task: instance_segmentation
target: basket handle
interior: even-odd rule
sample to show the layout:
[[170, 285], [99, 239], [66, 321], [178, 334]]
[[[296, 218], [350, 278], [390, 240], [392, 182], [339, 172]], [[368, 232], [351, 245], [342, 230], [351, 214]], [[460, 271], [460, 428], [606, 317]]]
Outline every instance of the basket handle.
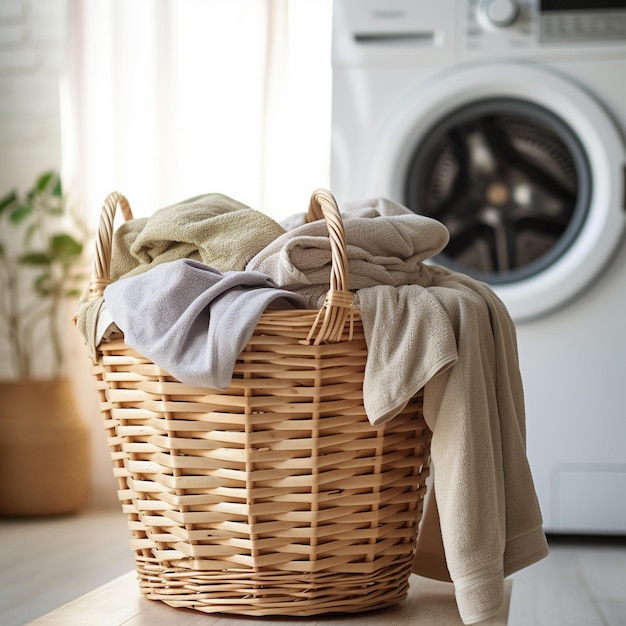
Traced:
[[[331, 192], [325, 189], [317, 189], [312, 194], [307, 215], [307, 222], [325, 219], [329, 234], [331, 249], [331, 264], [330, 287], [323, 306], [320, 310], [307, 336], [306, 343], [317, 345], [324, 342], [337, 342], [341, 340], [346, 322], [350, 317], [350, 340], [352, 336], [352, 311], [353, 295], [348, 288], [348, 267], [346, 243], [343, 221], [336, 202]], [[89, 288], [89, 301], [102, 297], [106, 286], [111, 283], [110, 272], [115, 215], [118, 205], [126, 222], [134, 217], [127, 198], [116, 190], [107, 196], [102, 207], [99, 226], [95, 243], [95, 251]]]
[[103, 296], [105, 287], [112, 282], [110, 275], [114, 222], [118, 205], [126, 222], [134, 217], [128, 199], [116, 190], [107, 196], [102, 207], [99, 225], [95, 243], [95, 251], [89, 288], [89, 301]]
[[331, 263], [330, 288], [327, 293], [323, 307], [321, 308], [307, 337], [306, 342], [316, 345], [325, 342], [337, 342], [341, 341], [346, 321], [350, 317], [350, 333], [349, 340], [352, 339], [353, 319], [353, 294], [348, 288], [348, 265], [346, 241], [343, 221], [335, 199], [330, 191], [321, 188], [314, 191], [311, 198], [307, 215], [307, 222], [325, 219], [328, 230], [331, 247]]

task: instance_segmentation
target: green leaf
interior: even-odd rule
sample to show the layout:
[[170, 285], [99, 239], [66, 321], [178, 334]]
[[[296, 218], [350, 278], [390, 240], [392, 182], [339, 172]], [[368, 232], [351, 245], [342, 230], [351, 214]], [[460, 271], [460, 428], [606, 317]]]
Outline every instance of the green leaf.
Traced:
[[51, 181], [55, 175], [53, 171], [49, 171], [44, 173], [37, 178], [35, 185], [35, 190], [40, 193], [46, 191], [49, 186]]
[[49, 265], [53, 259], [49, 255], [43, 252], [31, 252], [23, 255], [19, 257], [19, 260], [22, 264], [36, 266]]
[[33, 211], [32, 207], [27, 205], [20, 204], [11, 212], [9, 217], [11, 222], [15, 224], [19, 224], [26, 220], [32, 215]]
[[4, 212], [6, 208], [16, 203], [18, 199], [16, 191], [11, 191], [0, 199], [0, 213]]
[[26, 248], [30, 247], [33, 240], [37, 232], [38, 228], [37, 222], [33, 221], [28, 226], [24, 234], [23, 241]]
[[53, 170], [46, 172], [39, 176], [32, 191], [39, 194], [46, 194], [54, 197], [61, 198], [62, 196], [62, 183], [59, 175], [56, 171]]
[[43, 273], [36, 278], [33, 284], [33, 288], [35, 292], [41, 296], [49, 296], [52, 292], [52, 286], [51, 275], [48, 273]]
[[66, 259], [78, 256], [82, 253], [83, 247], [81, 243], [80, 243], [70, 235], [65, 233], [53, 235], [50, 241], [50, 248], [54, 258], [59, 258]]
[[51, 191], [52, 195], [59, 198], [62, 198], [63, 194], [62, 189], [62, 184], [60, 176], [57, 175], [56, 178], [55, 183]]

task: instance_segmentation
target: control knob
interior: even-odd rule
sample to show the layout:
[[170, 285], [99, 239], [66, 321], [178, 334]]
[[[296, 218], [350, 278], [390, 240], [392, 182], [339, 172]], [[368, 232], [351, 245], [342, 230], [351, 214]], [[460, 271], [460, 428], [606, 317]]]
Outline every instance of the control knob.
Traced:
[[518, 0], [481, 0], [478, 9], [479, 19], [487, 26], [500, 28], [509, 26], [517, 20], [520, 12], [520, 6]]

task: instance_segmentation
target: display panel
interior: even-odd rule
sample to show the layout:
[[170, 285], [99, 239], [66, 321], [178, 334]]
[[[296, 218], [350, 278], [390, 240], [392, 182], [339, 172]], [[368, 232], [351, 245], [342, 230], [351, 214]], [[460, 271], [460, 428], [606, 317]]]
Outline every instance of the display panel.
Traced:
[[592, 11], [606, 9], [626, 9], [626, 0], [541, 0], [540, 5], [541, 12], [560, 11], [568, 11], [581, 10]]

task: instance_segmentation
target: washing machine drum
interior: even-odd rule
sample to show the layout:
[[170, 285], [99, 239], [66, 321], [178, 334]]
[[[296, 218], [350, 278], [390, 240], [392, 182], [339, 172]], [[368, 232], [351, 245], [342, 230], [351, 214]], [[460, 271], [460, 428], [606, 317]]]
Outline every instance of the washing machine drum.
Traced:
[[527, 279], [549, 267], [568, 250], [582, 228], [589, 209], [591, 190], [591, 171], [586, 154], [577, 136], [563, 120], [547, 109], [533, 102], [511, 98], [499, 98], [470, 103], [450, 112], [433, 126], [416, 148], [409, 162], [404, 191], [406, 205], [417, 213], [430, 216], [444, 223], [450, 231], [450, 242], [442, 255], [435, 260], [442, 264], [495, 285]]

